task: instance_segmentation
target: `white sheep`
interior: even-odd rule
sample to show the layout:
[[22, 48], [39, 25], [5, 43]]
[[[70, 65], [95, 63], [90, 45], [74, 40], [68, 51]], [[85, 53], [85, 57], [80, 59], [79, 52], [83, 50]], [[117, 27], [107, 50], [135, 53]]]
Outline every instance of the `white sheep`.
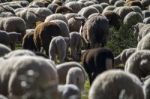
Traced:
[[84, 85], [86, 80], [85, 77], [84, 73], [81, 68], [77, 67], [73, 67], [69, 69], [66, 77], [66, 84], [73, 84], [77, 86], [80, 90], [81, 91], [83, 92], [84, 90]]
[[26, 23], [28, 29], [29, 28], [35, 28], [35, 27], [38, 21], [39, 23], [39, 21], [43, 22], [47, 16], [51, 15], [53, 12], [47, 8], [43, 8], [45, 7], [41, 8], [25, 8], [19, 11], [16, 11], [16, 15], [24, 19]]
[[114, 64], [116, 65], [121, 64], [125, 64], [127, 60], [136, 50], [136, 48], [127, 48], [129, 49], [124, 49], [119, 55], [114, 58]]
[[103, 9], [102, 6], [101, 6], [98, 4], [94, 4], [90, 6], [97, 8], [96, 9], [100, 12], [98, 13], [102, 13]]
[[71, 2], [65, 3], [65, 6], [72, 8], [73, 12], [76, 13], [77, 13], [85, 6], [84, 3], [73, 1]]
[[57, 65], [56, 66], [58, 74], [59, 80], [59, 84], [66, 84], [66, 80], [67, 74], [69, 70], [70, 69], [74, 67], [77, 67], [81, 69], [84, 74], [84, 79], [87, 79], [87, 72], [86, 74], [85, 70], [82, 65], [81, 65], [77, 62], [72, 62], [74, 61], [70, 62], [67, 62]]
[[125, 2], [124, 0], [117, 0], [114, 5], [115, 6], [117, 7], [124, 6]]
[[37, 56], [31, 51], [22, 49], [18, 49], [18, 50], [11, 51], [11, 52], [3, 56], [5, 57], [2, 58], [6, 59], [13, 58], [11, 57], [24, 56]]
[[105, 12], [113, 11], [116, 7], [112, 5], [110, 5], [104, 8], [102, 13], [107, 13]]
[[8, 53], [11, 52], [11, 49], [5, 45], [0, 43], [0, 56], [3, 56]]
[[80, 15], [86, 17], [84, 18], [88, 18], [91, 14], [95, 13], [99, 13], [99, 12], [95, 7], [89, 6], [90, 7], [85, 7], [81, 9], [78, 13]]
[[64, 21], [68, 26], [68, 21], [64, 15], [62, 14], [54, 13], [56, 14], [54, 14], [47, 16], [44, 22], [49, 22], [53, 20], [60, 20]]
[[143, 23], [148, 24], [150, 24], [150, 17], [146, 17], [148, 18], [144, 18]]
[[139, 50], [135, 52], [128, 58], [128, 60], [126, 62], [125, 67], [125, 71], [128, 72], [135, 74], [135, 75], [141, 79], [141, 78], [145, 78], [146, 76], [150, 75], [150, 70], [149, 66], [150, 60], [149, 62], [150, 58], [150, 51], [148, 50]]
[[[26, 98], [30, 99], [35, 98], [49, 98], [58, 99], [58, 93], [57, 89], [58, 83], [58, 77], [56, 69], [53, 65], [43, 58], [30, 56], [25, 56], [21, 57], [17, 57], [18, 59], [13, 65], [9, 65], [9, 66], [13, 66], [8, 68], [13, 70], [9, 73], [11, 74], [8, 81], [8, 88], [9, 98], [13, 99], [14, 98], [22, 99]], [[13, 59], [12, 60], [13, 62]]]
[[69, 45], [70, 49], [70, 54], [73, 59], [73, 60], [78, 61], [76, 60], [80, 60], [81, 54], [82, 43], [82, 39], [81, 35], [77, 32], [72, 32], [68, 35], [70, 35], [70, 45], [69, 43], [70, 47]]
[[[60, 63], [64, 62], [66, 57], [67, 45], [65, 39], [61, 36], [57, 36], [53, 38], [52, 39], [49, 46], [49, 58], [57, 63]], [[59, 62], [58, 61], [59, 59]]]
[[144, 82], [143, 87], [145, 95], [146, 98], [144, 99], [150, 99], [150, 78], [149, 78], [145, 81]]
[[138, 22], [142, 22], [143, 20], [143, 19], [142, 15], [138, 12], [132, 12], [134, 11], [130, 12], [124, 17], [123, 24], [127, 26], [128, 27], [130, 27], [138, 23]]
[[139, 79], [134, 75], [129, 73], [125, 73], [124, 71], [118, 70], [111, 70], [104, 72], [97, 77], [94, 81], [90, 89], [89, 94], [89, 99], [146, 99], [144, 98], [144, 94], [143, 92], [141, 83]]
[[148, 32], [146, 36], [145, 36], [139, 41], [137, 46], [137, 50], [142, 50], [146, 49], [149, 50], [150, 48], [150, 42], [149, 44], [150, 38], [150, 32]]
[[0, 29], [8, 32], [14, 32], [21, 33], [22, 37], [26, 32], [26, 24], [24, 20], [22, 18], [18, 17], [8, 17], [4, 18], [0, 18]]
[[72, 84], [66, 84], [64, 85], [58, 85], [58, 91], [59, 99], [81, 99], [81, 96], [80, 91], [78, 87]]

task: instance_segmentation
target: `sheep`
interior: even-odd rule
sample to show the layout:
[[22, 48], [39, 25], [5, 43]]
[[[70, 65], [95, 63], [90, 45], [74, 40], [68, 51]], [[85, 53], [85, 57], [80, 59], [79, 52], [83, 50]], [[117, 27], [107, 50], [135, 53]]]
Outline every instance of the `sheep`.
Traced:
[[59, 26], [61, 30], [62, 36], [67, 37], [69, 37], [69, 31], [70, 33], [69, 27], [64, 21], [60, 20], [53, 20], [49, 22], [54, 22], [55, 23]]
[[10, 46], [12, 50], [15, 50], [16, 46], [15, 48], [17, 41], [21, 41], [21, 34], [20, 33], [12, 32], [8, 32], [7, 35], [8, 33], [10, 44]]
[[144, 26], [140, 28], [138, 35], [138, 41], [139, 41], [146, 35], [150, 32], [150, 24], [144, 24], [146, 25], [142, 25]]
[[149, 99], [150, 97], [150, 93], [149, 95], [150, 91], [150, 79], [149, 78], [145, 81], [144, 82], [143, 88], [145, 95], [145, 99]]
[[143, 18], [139, 12], [130, 12], [124, 17], [123, 24], [126, 25], [128, 27], [130, 27], [138, 23], [138, 22], [142, 22], [143, 20]]
[[150, 32], [147, 33], [149, 34], [147, 34], [138, 42], [137, 46], [137, 50], [141, 50], [145, 49], [149, 50], [150, 48], [150, 43], [149, 45], [150, 37]]
[[109, 3], [109, 0], [96, 0], [100, 3]]
[[142, 13], [144, 18], [150, 17], [150, 11], [148, 10], [143, 10]]
[[103, 9], [102, 6], [101, 6], [98, 4], [94, 4], [90, 6], [95, 8], [100, 12], [98, 13], [102, 13]]
[[123, 6], [125, 5], [125, 1], [123, 0], [117, 0], [114, 5], [114, 6], [118, 7]]
[[22, 18], [26, 21], [27, 28], [35, 28], [36, 24], [36, 22], [40, 21], [43, 22], [47, 16], [51, 15], [52, 13], [52, 11], [47, 8], [26, 8], [20, 11], [16, 12], [16, 15]]
[[72, 84], [67, 84], [65, 85], [58, 85], [58, 94], [60, 98], [58, 99], [73, 99], [71, 98], [76, 99], [80, 99], [81, 97], [80, 91], [78, 87]]
[[14, 9], [8, 5], [4, 5], [0, 4], [0, 12], [9, 12], [13, 14], [14, 16], [15, 14]]
[[108, 34], [109, 36], [108, 28], [109, 30], [109, 22], [107, 18], [105, 16], [101, 15], [96, 15], [98, 16], [94, 16], [88, 19], [83, 26], [83, 27], [80, 32], [81, 32], [81, 37], [82, 35], [83, 39], [86, 43], [88, 45], [92, 48], [93, 48], [97, 47], [102, 46], [102, 47], [106, 45]]
[[[57, 36], [53, 38], [52, 39], [49, 45], [49, 58], [54, 61], [55, 61], [55, 63], [60, 63], [64, 62], [66, 57], [67, 45], [65, 39], [61, 36]], [[59, 62], [58, 61], [59, 59]]]
[[55, 4], [59, 4], [57, 5], [61, 6], [63, 5], [63, 1], [59, 0], [54, 0], [50, 3]]
[[45, 7], [45, 4], [43, 2], [39, 1], [33, 1], [27, 6], [36, 6], [41, 7]]
[[8, 99], [8, 98], [0, 94], [0, 99]]
[[105, 7], [109, 6], [109, 4], [105, 2], [101, 2], [103, 3], [100, 3], [100, 7], [101, 5], [104, 10], [105, 8]]
[[59, 6], [58, 8], [57, 6], [55, 13], [62, 13], [63, 14], [68, 13], [72, 13], [73, 12], [72, 8], [64, 6]]
[[91, 5], [94, 5], [96, 3], [93, 1], [87, 1], [83, 4], [87, 7]]
[[50, 4], [46, 7], [54, 13], [56, 12], [57, 7], [59, 7], [59, 5], [55, 4]]
[[125, 4], [128, 6], [137, 6], [141, 8], [142, 10], [143, 8], [143, 7], [140, 1], [130, 1]]
[[64, 5], [71, 8], [72, 8], [72, 9], [74, 13], [77, 13], [84, 7], [86, 6], [82, 3], [71, 1], [73, 2], [69, 2]]
[[21, 0], [23, 1], [13, 1], [12, 4], [14, 2], [21, 5], [23, 7], [25, 7], [29, 5], [29, 2], [25, 0]]
[[50, 42], [52, 38], [52, 37], [57, 36], [61, 36], [62, 32], [61, 34], [61, 30], [57, 24], [53, 22], [44, 22], [36, 26], [35, 31], [33, 37], [33, 38], [37, 51], [41, 51], [41, 47], [43, 47], [44, 51], [45, 49], [46, 55], [49, 55], [48, 50]]
[[19, 33], [14, 32], [10, 32], [2, 31], [1, 29], [0, 34], [0, 38], [1, 36], [0, 43], [1, 43], [5, 45], [10, 46], [10, 47], [13, 51], [15, 48], [15, 46], [16, 42], [20, 40], [22, 38], [20, 36], [22, 35]]
[[133, 9], [127, 6], [122, 6], [124, 7], [119, 7], [119, 10], [115, 12], [121, 17], [121, 20], [123, 20], [126, 15], [130, 12], [134, 10]]
[[131, 7], [135, 12], [139, 12], [143, 17], [142, 13], [142, 9], [140, 7], [136, 6], [131, 6]]
[[114, 27], [115, 29], [119, 29], [121, 24], [120, 20], [121, 22], [121, 20], [120, 16], [114, 12], [112, 11], [106, 11], [108, 12], [104, 12], [103, 15], [107, 17], [106, 18], [110, 21], [109, 22], [110, 27]]
[[0, 43], [0, 57], [1, 57], [10, 52], [11, 52], [11, 49], [5, 45]]
[[33, 38], [34, 34], [34, 31], [32, 31], [30, 32], [25, 34], [22, 41], [22, 47], [23, 49], [27, 49], [33, 51], [37, 51]]
[[10, 12], [1, 12], [0, 17], [5, 17], [16, 16]]
[[[116, 1], [117, 2], [119, 0], [109, 0], [109, 4], [114, 5]], [[123, 1], [124, 0], [122, 0], [122, 1]]]
[[144, 18], [143, 23], [146, 24], [150, 24], [150, 17], [146, 17], [148, 18]]
[[[142, 29], [144, 25], [145, 27], [145, 24], [143, 23], [137, 23], [137, 24], [132, 26], [134, 36], [137, 38], [138, 38], [137, 41], [140, 41], [138, 40], [139, 38], [138, 39], [139, 34], [139, 31], [143, 31]], [[141, 32], [141, 33], [142, 33], [143, 32]]]
[[53, 20], [61, 20], [64, 21], [68, 26], [68, 21], [64, 15], [63, 14], [59, 14], [57, 13], [55, 14], [54, 14], [47, 16], [44, 22], [49, 22]]
[[82, 56], [82, 60], [81, 61], [89, 77], [90, 84], [92, 84], [92, 83], [98, 74], [99, 74], [108, 69], [109, 69], [113, 68], [114, 60], [114, 56], [111, 50], [106, 48], [93, 48], [95, 49], [90, 49], [85, 51]]
[[88, 79], [87, 78], [86, 72], [82, 65], [77, 62], [72, 61], [70, 62], [66, 62], [56, 65], [57, 73], [58, 71], [59, 84], [66, 84], [66, 80], [67, 74], [70, 69], [74, 67], [79, 67], [81, 69], [84, 74], [84, 79]]
[[36, 56], [34, 52], [27, 50], [23, 49], [20, 49], [12, 51], [7, 54], [6, 53], [3, 57], [4, 59], [8, 59], [13, 57], [22, 56]]
[[150, 75], [149, 63], [150, 55], [150, 51], [148, 50], [139, 50], [135, 52], [128, 58], [127, 62], [126, 60], [125, 68], [125, 72], [129, 72], [135, 74], [139, 79], [144, 78], [149, 75]]
[[76, 32], [74, 31], [79, 32], [81, 26], [83, 21], [79, 19], [76, 18], [76, 16], [73, 17], [68, 20], [68, 23], [70, 32]]
[[86, 80], [85, 77], [84, 73], [81, 68], [77, 67], [74, 67], [70, 68], [67, 74], [66, 79], [66, 84], [73, 84], [77, 86], [80, 90], [82, 93], [84, 90], [84, 85]]
[[114, 62], [115, 66], [116, 66], [120, 64], [124, 64], [124, 66], [127, 60], [136, 50], [136, 48], [127, 48], [129, 49], [124, 49], [119, 55], [114, 58]]
[[[53, 65], [43, 58], [38, 57], [24, 56], [26, 57], [19, 57], [21, 58], [12, 65], [9, 65], [8, 64], [8, 68], [12, 69], [10, 77], [8, 83], [8, 88], [9, 98], [13, 99], [14, 98], [18, 99], [22, 99], [26, 97], [26, 98], [30, 99], [37, 98], [49, 98], [58, 99], [58, 93], [57, 89], [58, 83], [58, 77], [56, 69]], [[9, 67], [9, 66], [13, 66], [11, 67]], [[12, 60], [13, 62], [13, 59]]]
[[11, 3], [9, 4], [9, 3], [5, 5], [7, 5], [13, 8], [14, 9], [21, 8], [24, 7], [20, 5], [22, 4], [17, 3]]
[[26, 26], [25, 22], [22, 18], [18, 17], [9, 17], [5, 18], [0, 18], [0, 30], [3, 30], [9, 32], [14, 32], [21, 33], [22, 38], [25, 33], [26, 31]]
[[[66, 13], [65, 16], [69, 22], [70, 17], [71, 18], [79, 16], [77, 13]], [[68, 25], [69, 23], [68, 21]]]
[[102, 13], [104, 13], [108, 11], [112, 11], [117, 7], [110, 5], [106, 7], [105, 7]]
[[148, 7], [150, 5], [150, 1], [148, 0], [141, 0], [141, 3], [144, 8]]
[[1, 29], [0, 34], [0, 38], [1, 36], [0, 43], [1, 43], [7, 46], [10, 46], [10, 39], [6, 31], [2, 31]]
[[110, 70], [108, 71], [107, 71], [99, 75], [98, 76], [93, 83], [90, 89], [88, 97], [90, 99], [145, 99], [144, 93], [142, 87], [140, 80], [134, 75], [129, 73], [125, 73], [124, 71], [118, 70]]
[[94, 13], [99, 13], [99, 11], [95, 8], [91, 6], [87, 7], [85, 7], [81, 9], [78, 13], [80, 15], [85, 17], [86, 18], [90, 17], [88, 16]]
[[82, 38], [78, 32], [72, 32], [68, 35], [70, 35], [70, 47], [69, 45], [70, 49], [70, 56], [74, 59], [72, 60], [79, 61], [80, 60], [81, 54], [82, 42]]

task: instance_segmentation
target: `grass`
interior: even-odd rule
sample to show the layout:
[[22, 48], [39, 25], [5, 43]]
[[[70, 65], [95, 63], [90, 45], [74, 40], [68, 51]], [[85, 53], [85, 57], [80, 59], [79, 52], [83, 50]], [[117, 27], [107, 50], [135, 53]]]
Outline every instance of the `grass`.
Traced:
[[90, 87], [90, 84], [88, 80], [85, 82], [84, 89], [85, 87], [85, 89], [83, 93], [82, 94], [81, 99], [88, 99], [88, 95]]

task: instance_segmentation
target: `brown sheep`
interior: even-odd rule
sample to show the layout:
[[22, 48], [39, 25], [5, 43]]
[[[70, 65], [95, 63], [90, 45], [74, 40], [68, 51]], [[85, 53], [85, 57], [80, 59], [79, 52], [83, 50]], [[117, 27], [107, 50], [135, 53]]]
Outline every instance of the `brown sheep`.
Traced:
[[33, 50], [31, 51], [36, 51], [37, 50], [33, 39], [34, 31], [31, 32], [27, 33], [26, 33], [23, 38], [22, 47], [24, 49]]
[[91, 85], [92, 83], [97, 76], [99, 74], [105, 71], [105, 70], [112, 69], [114, 64], [114, 56], [111, 50], [107, 48], [96, 48], [88, 50], [87, 50], [83, 53], [82, 58], [82, 63], [89, 77], [90, 83]]
[[106, 45], [108, 36], [109, 34], [109, 30], [108, 32], [109, 28], [109, 22], [107, 18], [105, 16], [101, 15], [98, 15], [94, 16], [88, 19], [83, 26], [83, 27], [80, 32], [81, 32], [81, 35], [86, 43], [87, 46], [88, 44], [88, 47], [92, 47], [93, 48], [102, 46], [102, 47]]
[[127, 2], [126, 5], [129, 6], [139, 6], [142, 10], [143, 8], [143, 6], [140, 1], [129, 1], [131, 2]]
[[115, 29], [119, 29], [121, 24], [121, 20], [120, 16], [116, 13], [112, 11], [108, 11], [102, 14], [105, 16], [106, 16], [109, 21], [109, 25], [112, 27], [117, 28]]
[[40, 23], [35, 29], [35, 31], [33, 37], [34, 42], [38, 51], [42, 50], [41, 49], [42, 46], [45, 51], [47, 56], [48, 54], [49, 56], [48, 51], [49, 45], [51, 40], [53, 36], [57, 36], [61, 35], [61, 31], [59, 27], [56, 23], [52, 22], [42, 22], [44, 23]]

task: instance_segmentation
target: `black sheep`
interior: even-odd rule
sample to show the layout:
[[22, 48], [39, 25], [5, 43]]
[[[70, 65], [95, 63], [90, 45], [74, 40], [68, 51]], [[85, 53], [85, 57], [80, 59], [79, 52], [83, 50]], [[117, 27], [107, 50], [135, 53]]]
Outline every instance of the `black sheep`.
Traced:
[[[108, 69], [112, 68], [114, 63], [114, 56], [111, 50], [106, 48], [97, 48], [93, 49], [90, 49], [84, 52], [82, 56], [82, 63], [89, 77], [90, 83], [91, 85], [94, 79], [95, 79], [97, 75]], [[110, 60], [110, 63], [108, 63], [108, 60]]]

